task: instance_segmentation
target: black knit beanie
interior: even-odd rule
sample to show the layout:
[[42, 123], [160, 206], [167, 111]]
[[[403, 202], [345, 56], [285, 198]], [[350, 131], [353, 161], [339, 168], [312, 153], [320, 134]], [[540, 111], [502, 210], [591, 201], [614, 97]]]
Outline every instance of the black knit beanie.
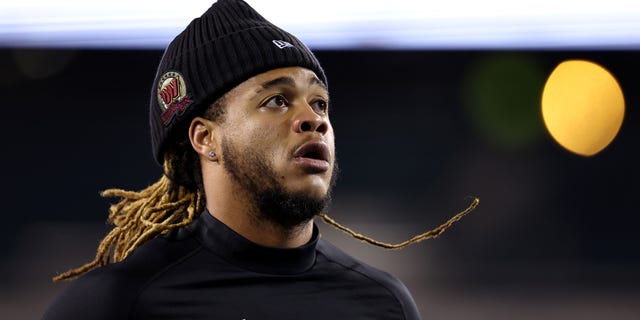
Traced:
[[163, 163], [164, 149], [179, 128], [185, 129], [192, 118], [201, 113], [214, 101], [242, 82], [258, 74], [277, 68], [293, 66], [305, 67], [315, 72], [318, 78], [327, 86], [326, 75], [313, 53], [296, 37], [269, 22], [246, 3], [240, 0], [219, 0], [200, 17], [193, 20], [168, 46], [159, 65], [151, 94], [150, 111], [150, 119], [152, 146], [155, 159], [159, 164]]

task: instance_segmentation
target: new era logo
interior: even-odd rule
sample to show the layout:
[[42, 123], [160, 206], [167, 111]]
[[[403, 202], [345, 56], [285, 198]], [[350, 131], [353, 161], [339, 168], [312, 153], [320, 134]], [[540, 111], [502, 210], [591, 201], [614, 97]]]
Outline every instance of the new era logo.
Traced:
[[292, 47], [294, 46], [290, 43], [286, 41], [280, 40], [273, 40], [272, 42], [280, 49], [282, 49], [288, 47]]

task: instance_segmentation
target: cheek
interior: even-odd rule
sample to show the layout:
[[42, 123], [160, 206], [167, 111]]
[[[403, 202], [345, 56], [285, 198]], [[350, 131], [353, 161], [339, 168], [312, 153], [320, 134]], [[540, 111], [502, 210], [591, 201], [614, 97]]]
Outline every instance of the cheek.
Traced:
[[228, 123], [225, 134], [234, 140], [240, 145], [246, 148], [249, 152], [254, 148], [262, 146], [263, 147], [267, 145], [269, 133], [272, 129], [257, 121], [252, 120], [252, 118], [246, 115], [237, 116], [237, 120], [232, 123]]
[[258, 154], [268, 165], [277, 169], [283, 165], [282, 160], [291, 152], [287, 149], [286, 136], [286, 132], [275, 126], [265, 125], [267, 126], [258, 126], [244, 127], [242, 134], [244, 136], [243, 143], [248, 147], [246, 151]]

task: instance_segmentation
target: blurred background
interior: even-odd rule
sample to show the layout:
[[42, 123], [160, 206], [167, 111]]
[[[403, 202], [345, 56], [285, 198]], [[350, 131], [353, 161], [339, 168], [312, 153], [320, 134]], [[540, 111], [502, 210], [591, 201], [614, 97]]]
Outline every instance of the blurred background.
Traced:
[[[470, 195], [480, 197], [480, 206], [438, 238], [395, 251], [370, 247], [318, 221], [323, 236], [363, 261], [398, 275], [412, 292], [424, 319], [635, 319], [640, 315], [640, 266], [638, 201], [640, 122], [640, 6], [631, 1], [581, 2], [522, 1], [517, 4], [501, 1], [429, 3], [366, 1], [308, 3], [281, 1], [248, 1], [270, 21], [297, 35], [315, 51], [328, 75], [332, 101], [331, 111], [341, 171], [330, 216], [357, 231], [386, 242], [398, 242], [439, 225], [471, 203]], [[151, 154], [147, 111], [153, 78], [164, 47], [193, 18], [208, 8], [211, 2], [183, 1], [178, 9], [167, 1], [112, 2], [108, 5], [91, 1], [25, 2], [0, 4], [0, 92], [3, 104], [1, 168], [5, 171], [0, 258], [0, 317], [4, 319], [37, 319], [65, 283], [52, 284], [50, 277], [92, 259], [98, 242], [110, 228], [105, 222], [110, 199], [100, 198], [99, 191], [109, 188], [142, 189], [162, 175]], [[549, 134], [542, 119], [540, 100], [547, 77], [560, 62], [571, 59], [591, 60], [609, 70], [621, 87], [626, 105], [622, 125], [615, 138], [604, 150], [588, 158], [562, 148]]]

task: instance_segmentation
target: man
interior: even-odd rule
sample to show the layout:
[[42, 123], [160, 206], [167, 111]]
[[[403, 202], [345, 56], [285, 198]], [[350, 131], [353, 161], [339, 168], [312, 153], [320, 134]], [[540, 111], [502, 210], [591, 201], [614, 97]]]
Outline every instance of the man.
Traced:
[[317, 59], [297, 38], [268, 22], [244, 2], [237, 0], [220, 0], [172, 41], [160, 62], [151, 96], [150, 119], [154, 155], [164, 168], [164, 176], [156, 183], [143, 191], [106, 190], [104, 195], [123, 197], [122, 201], [111, 207], [109, 218], [116, 226], [101, 243], [95, 261], [59, 276], [58, 280], [80, 276], [52, 303], [43, 319], [341, 319], [419, 319], [417, 308], [405, 286], [395, 278], [355, 260], [320, 238], [312, 217], [326, 210], [337, 170], [333, 131], [329, 118], [329, 97], [326, 77]]

